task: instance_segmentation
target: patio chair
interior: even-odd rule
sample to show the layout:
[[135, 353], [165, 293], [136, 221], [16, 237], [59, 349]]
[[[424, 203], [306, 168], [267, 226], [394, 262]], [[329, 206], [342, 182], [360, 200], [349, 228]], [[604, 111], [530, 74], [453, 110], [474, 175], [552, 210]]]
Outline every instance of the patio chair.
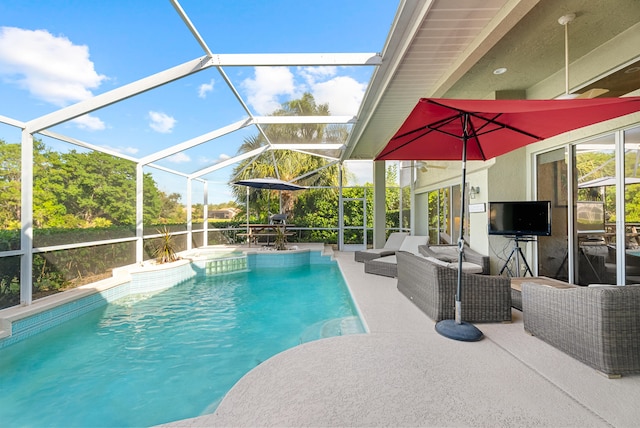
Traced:
[[[391, 277], [397, 277], [397, 259], [395, 254], [365, 261], [365, 273], [369, 273]], [[419, 246], [428, 244], [428, 236], [407, 236], [404, 239], [398, 251], [403, 251], [411, 253], [417, 256], [421, 256], [419, 250]]]
[[[463, 262], [466, 269], [463, 266], [463, 271], [470, 273], [481, 273], [486, 275], [490, 274], [490, 258], [479, 253], [470, 248], [469, 246], [465, 245]], [[448, 245], [444, 244], [438, 245], [433, 245], [427, 244], [419, 248], [421, 254], [426, 257], [431, 257], [450, 263], [458, 263], [458, 245]], [[478, 269], [474, 269], [475, 265]]]
[[[395, 254], [398, 260], [398, 278], [397, 289], [408, 298], [428, 316], [436, 322], [455, 318], [455, 297], [457, 286], [457, 270], [452, 268], [435, 263], [433, 258], [420, 257], [400, 251]], [[462, 320], [472, 322], [511, 322], [511, 306], [510, 277], [470, 274], [463, 271], [462, 276], [464, 291], [464, 298], [461, 304]]]
[[383, 248], [363, 250], [354, 252], [354, 258], [356, 262], [363, 262], [377, 258], [392, 255], [399, 249], [408, 233], [404, 232], [392, 232], [389, 236]]
[[269, 216], [269, 224], [286, 224], [287, 213], [280, 213], [278, 214], [274, 214]]
[[444, 232], [439, 232], [439, 236], [440, 244], [445, 244], [449, 245], [453, 244], [451, 236]]

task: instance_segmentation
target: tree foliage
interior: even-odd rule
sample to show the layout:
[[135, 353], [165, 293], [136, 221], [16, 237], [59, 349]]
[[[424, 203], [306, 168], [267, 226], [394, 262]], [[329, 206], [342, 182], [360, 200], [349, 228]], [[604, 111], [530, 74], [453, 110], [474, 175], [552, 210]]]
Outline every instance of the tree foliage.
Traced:
[[[576, 165], [581, 182], [607, 177], [612, 177], [616, 175], [615, 155], [614, 151], [603, 151], [601, 152], [589, 152], [581, 153], [577, 156]], [[604, 189], [598, 188], [584, 188], [578, 190], [578, 200], [602, 200], [604, 204], [606, 222], [616, 222], [616, 186], [608, 186]], [[626, 184], [625, 189], [625, 223], [640, 223], [640, 184]], [[625, 177], [638, 177], [638, 152], [630, 149], [625, 155]]]
[[[267, 150], [254, 159], [248, 159], [236, 165], [232, 174], [235, 180], [255, 178], [275, 177], [285, 181], [290, 181], [316, 170], [318, 171], [299, 180], [296, 184], [308, 186], [337, 186], [337, 165], [320, 169], [330, 162], [325, 158], [289, 150]], [[283, 124], [263, 126], [264, 133], [245, 138], [237, 154], [246, 153], [269, 144], [298, 143], [345, 143], [349, 131], [343, 126], [329, 126], [322, 124]], [[279, 212], [279, 201], [282, 196], [282, 211], [292, 216], [294, 204], [302, 192], [282, 191], [283, 192], [258, 189], [249, 189], [249, 204], [254, 210], [255, 218], [266, 220], [267, 213]], [[317, 104], [311, 94], [305, 93], [302, 98], [284, 103], [281, 108], [272, 114], [278, 116], [329, 116], [328, 104]], [[246, 205], [246, 188], [234, 185], [233, 192], [239, 205]]]
[[[136, 166], [133, 162], [98, 152], [81, 152], [74, 150], [62, 153], [49, 149], [39, 140], [35, 140], [33, 147], [33, 207], [34, 246], [42, 247], [135, 236], [136, 211]], [[34, 254], [32, 274], [34, 295], [38, 296], [58, 291], [72, 285], [79, 285], [88, 276], [104, 275], [109, 269], [134, 262], [131, 242], [92, 246]], [[0, 251], [20, 249], [21, 187], [21, 145], [0, 141]], [[143, 218], [145, 225], [185, 222], [185, 211], [178, 194], [166, 194], [159, 190], [151, 174], [145, 173], [143, 177]], [[20, 268], [19, 257], [2, 257], [0, 261], [0, 308], [19, 303], [19, 284]]]
[[[136, 166], [133, 162], [98, 152], [80, 152], [73, 150], [62, 154], [51, 150], [37, 139], [34, 143], [34, 166], [33, 207], [34, 227], [39, 229], [105, 227], [112, 225], [135, 225]], [[20, 228], [21, 188], [21, 153], [19, 144], [10, 144], [0, 139], [0, 197], [4, 203], [0, 207], [0, 225], [2, 229], [14, 230]], [[167, 195], [159, 190], [151, 174], [145, 173], [143, 177], [144, 194], [143, 215], [145, 224], [184, 222], [184, 210], [178, 194]]]

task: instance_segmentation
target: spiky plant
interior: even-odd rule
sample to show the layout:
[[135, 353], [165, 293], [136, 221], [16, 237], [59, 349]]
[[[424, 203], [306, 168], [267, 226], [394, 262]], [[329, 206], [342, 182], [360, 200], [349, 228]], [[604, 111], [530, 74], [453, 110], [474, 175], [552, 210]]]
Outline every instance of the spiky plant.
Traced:
[[158, 263], [169, 263], [178, 260], [175, 248], [175, 244], [173, 240], [173, 237], [166, 226], [157, 232], [161, 234], [160, 242], [158, 246], [155, 251], [154, 255]]
[[275, 230], [276, 233], [274, 247], [277, 250], [285, 250], [287, 249], [286, 244], [287, 243], [285, 229], [284, 227], [276, 227]]

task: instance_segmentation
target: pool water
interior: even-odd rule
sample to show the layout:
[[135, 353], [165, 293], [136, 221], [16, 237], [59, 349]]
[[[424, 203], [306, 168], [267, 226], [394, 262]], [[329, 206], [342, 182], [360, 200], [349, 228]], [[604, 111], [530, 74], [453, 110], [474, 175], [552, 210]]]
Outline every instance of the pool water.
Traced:
[[343, 334], [363, 331], [344, 281], [336, 263], [290, 268], [264, 269], [227, 275], [195, 278], [152, 296], [130, 296], [7, 348], [0, 353], [0, 384], [2, 393], [0, 416], [1, 426], [119, 426], [149, 426], [213, 412], [226, 392], [247, 372], [275, 354], [299, 344], [326, 334], [342, 334], [334, 328], [317, 328], [325, 324], [335, 326], [335, 319], [356, 320], [359, 327]]

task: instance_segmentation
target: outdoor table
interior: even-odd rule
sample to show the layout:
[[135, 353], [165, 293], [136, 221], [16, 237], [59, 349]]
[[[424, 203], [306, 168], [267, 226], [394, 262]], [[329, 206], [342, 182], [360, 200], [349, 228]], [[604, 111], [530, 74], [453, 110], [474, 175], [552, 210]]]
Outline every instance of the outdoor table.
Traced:
[[283, 231], [285, 236], [291, 236], [295, 233], [286, 231], [286, 227], [292, 225], [280, 224], [251, 224], [247, 225], [248, 233], [238, 233], [237, 236], [246, 236], [250, 248], [252, 243], [257, 244], [259, 237], [267, 237], [267, 245], [271, 244], [270, 243], [270, 238], [278, 236], [278, 231]]

